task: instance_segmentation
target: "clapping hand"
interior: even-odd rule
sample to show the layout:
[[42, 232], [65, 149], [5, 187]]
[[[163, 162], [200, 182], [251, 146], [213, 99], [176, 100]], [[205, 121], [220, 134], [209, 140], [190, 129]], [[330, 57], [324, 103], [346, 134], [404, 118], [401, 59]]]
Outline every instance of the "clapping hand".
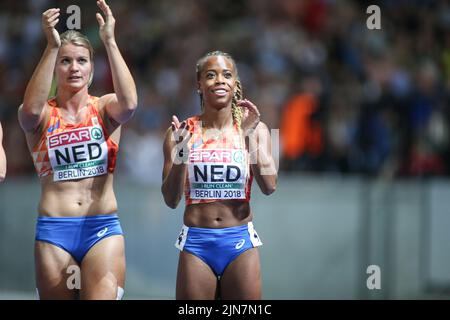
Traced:
[[100, 13], [96, 13], [96, 17], [99, 24], [99, 33], [100, 37], [104, 43], [108, 42], [110, 40], [114, 40], [115, 19], [110, 8], [106, 3], [105, 0], [100, 0], [96, 2], [98, 6], [102, 11], [105, 16], [105, 20]]
[[45, 34], [47, 40], [48, 46], [54, 48], [58, 48], [61, 46], [61, 42], [60, 37], [58, 31], [54, 28], [59, 21], [58, 17], [60, 16], [60, 8], [52, 8], [45, 11], [42, 15], [42, 27]]
[[176, 143], [174, 159], [173, 163], [177, 164], [186, 163], [189, 155], [189, 150], [187, 144], [193, 134], [189, 131], [190, 128], [188, 124], [184, 121], [180, 123], [177, 117], [173, 114], [172, 119], [171, 126], [173, 138]]
[[244, 132], [246, 132], [250, 130], [254, 130], [256, 128], [260, 121], [260, 115], [259, 111], [255, 105], [250, 101], [246, 99], [245, 99], [237, 101], [237, 105], [243, 109], [243, 115], [241, 123], [241, 127]]

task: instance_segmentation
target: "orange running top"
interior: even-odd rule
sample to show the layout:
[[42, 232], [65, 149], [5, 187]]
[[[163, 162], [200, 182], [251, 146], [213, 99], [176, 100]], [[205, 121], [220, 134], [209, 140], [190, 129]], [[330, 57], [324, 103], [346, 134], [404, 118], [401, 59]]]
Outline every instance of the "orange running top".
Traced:
[[98, 97], [90, 96], [87, 104], [88, 112], [85, 118], [79, 124], [72, 124], [65, 122], [61, 115], [55, 98], [49, 100], [48, 103], [50, 107], [50, 116], [39, 141], [33, 148], [32, 157], [37, 173], [40, 178], [53, 174], [53, 181], [80, 179], [97, 176], [114, 172], [118, 150], [118, 144], [110, 138], [110, 134], [107, 130], [98, 111]]
[[[201, 203], [206, 203], [225, 200], [235, 200], [248, 202], [250, 199], [253, 175], [250, 169], [249, 155], [246, 149], [244, 137], [236, 125], [228, 132], [211, 129], [206, 135], [206, 129], [203, 129], [199, 115], [186, 119], [187, 125], [189, 125], [192, 136], [188, 142], [189, 153], [188, 164], [188, 172], [185, 183], [185, 197], [186, 205]], [[210, 138], [206, 138], [207, 134]]]

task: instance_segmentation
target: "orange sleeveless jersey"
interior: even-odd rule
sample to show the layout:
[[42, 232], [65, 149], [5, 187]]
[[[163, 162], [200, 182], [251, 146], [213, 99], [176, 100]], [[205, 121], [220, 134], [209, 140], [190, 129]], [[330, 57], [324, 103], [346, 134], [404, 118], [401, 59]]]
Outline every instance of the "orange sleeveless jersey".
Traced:
[[185, 120], [189, 126], [192, 136], [188, 143], [189, 150], [188, 171], [185, 183], [185, 197], [186, 205], [201, 203], [207, 203], [224, 200], [235, 200], [248, 202], [250, 199], [253, 175], [250, 169], [248, 152], [245, 146], [245, 140], [237, 126], [234, 126], [232, 132], [215, 131], [219, 134], [215, 138], [211, 138], [207, 140], [201, 126], [201, 122], [199, 116], [195, 116]]
[[[97, 107], [99, 98], [93, 96], [89, 96], [88, 105], [88, 113], [84, 120], [75, 125], [65, 122], [60, 114], [55, 98], [49, 100], [48, 103], [50, 107], [50, 116], [39, 141], [33, 148], [32, 157], [37, 173], [40, 178], [54, 173], [54, 169], [61, 171], [60, 177], [54, 176], [54, 181], [86, 178], [114, 172], [118, 150], [118, 144], [111, 139], [99, 114]], [[49, 156], [49, 150], [54, 153]]]

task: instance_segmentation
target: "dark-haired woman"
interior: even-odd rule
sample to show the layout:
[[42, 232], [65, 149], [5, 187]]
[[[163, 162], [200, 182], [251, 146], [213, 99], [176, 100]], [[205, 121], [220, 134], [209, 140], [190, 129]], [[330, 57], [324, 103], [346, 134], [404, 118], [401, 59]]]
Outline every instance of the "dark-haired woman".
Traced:
[[180, 250], [176, 290], [176, 299], [261, 299], [261, 287], [260, 261], [257, 247], [263, 245], [253, 226], [252, 220], [253, 214], [249, 205], [252, 181], [254, 177], [262, 191], [267, 196], [275, 191], [277, 179], [277, 170], [271, 152], [270, 136], [267, 126], [261, 122], [258, 108], [251, 102], [242, 98], [242, 90], [235, 62], [230, 55], [216, 50], [204, 56], [197, 63], [197, 84], [203, 112], [180, 123], [173, 115], [171, 127], [167, 130], [164, 143], [164, 160], [162, 191], [166, 204], [172, 208], [176, 208], [184, 192], [186, 204], [184, 215], [184, 224], [175, 245]]

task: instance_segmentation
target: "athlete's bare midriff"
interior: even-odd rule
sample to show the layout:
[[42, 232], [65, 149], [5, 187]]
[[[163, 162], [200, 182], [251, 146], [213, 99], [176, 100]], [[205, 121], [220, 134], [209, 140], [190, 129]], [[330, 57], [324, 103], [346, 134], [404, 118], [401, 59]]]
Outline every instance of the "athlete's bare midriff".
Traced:
[[41, 197], [38, 210], [40, 216], [61, 217], [73, 217], [88, 216], [113, 213], [117, 211], [117, 203], [113, 189], [113, 174], [110, 173], [105, 175], [73, 181], [64, 181], [54, 182], [52, 175], [41, 178]]
[[228, 200], [226, 201], [218, 201], [209, 203], [191, 204], [186, 207], [184, 215], [184, 224], [189, 227], [214, 228], [223, 228], [241, 225], [245, 224], [251, 221], [253, 216], [248, 202]]

